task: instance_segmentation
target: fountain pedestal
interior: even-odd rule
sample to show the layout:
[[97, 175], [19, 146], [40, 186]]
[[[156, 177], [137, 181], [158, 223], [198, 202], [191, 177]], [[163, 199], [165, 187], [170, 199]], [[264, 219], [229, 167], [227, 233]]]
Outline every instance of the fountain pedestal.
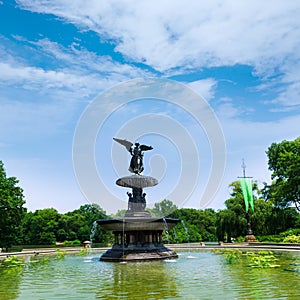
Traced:
[[148, 176], [137, 175], [133, 175], [117, 179], [116, 184], [123, 187], [131, 188], [133, 193], [127, 193], [128, 197], [128, 209], [125, 214], [124, 218], [111, 219], [107, 220], [98, 220], [97, 223], [106, 230], [114, 232], [114, 243], [112, 248], [107, 251], [101, 256], [100, 260], [107, 261], [123, 261], [150, 260], [172, 258], [177, 257], [176, 253], [164, 246], [162, 236], [164, 230], [172, 229], [179, 221], [178, 219], [165, 218], [161, 217], [151, 217], [150, 213], [145, 210], [146, 206], [146, 195], [143, 191], [143, 188], [153, 186], [158, 183], [156, 179]]

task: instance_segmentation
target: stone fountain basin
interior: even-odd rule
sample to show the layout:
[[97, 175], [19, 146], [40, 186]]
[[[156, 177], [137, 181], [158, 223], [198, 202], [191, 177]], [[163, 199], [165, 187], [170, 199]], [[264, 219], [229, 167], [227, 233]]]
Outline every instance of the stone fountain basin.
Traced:
[[108, 231], [125, 231], [158, 230], [156, 231], [165, 230], [169, 230], [173, 228], [179, 221], [178, 219], [169, 218], [143, 217], [139, 218], [135, 217], [130, 218], [129, 216], [125, 218], [107, 219], [98, 220], [97, 223], [103, 228]]
[[133, 175], [131, 176], [122, 177], [116, 181], [116, 184], [123, 187], [134, 188], [140, 188], [142, 189], [147, 187], [151, 187], [157, 185], [158, 183], [157, 179], [154, 178], [149, 176], [137, 175]]

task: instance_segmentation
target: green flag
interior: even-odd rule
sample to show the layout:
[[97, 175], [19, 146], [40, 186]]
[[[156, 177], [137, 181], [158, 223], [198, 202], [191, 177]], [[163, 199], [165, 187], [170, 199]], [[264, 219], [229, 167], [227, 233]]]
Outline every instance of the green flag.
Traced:
[[240, 178], [241, 189], [242, 189], [243, 194], [245, 203], [246, 211], [247, 213], [250, 205], [252, 209], [253, 212], [254, 210], [254, 205], [252, 187], [252, 182], [251, 178]]

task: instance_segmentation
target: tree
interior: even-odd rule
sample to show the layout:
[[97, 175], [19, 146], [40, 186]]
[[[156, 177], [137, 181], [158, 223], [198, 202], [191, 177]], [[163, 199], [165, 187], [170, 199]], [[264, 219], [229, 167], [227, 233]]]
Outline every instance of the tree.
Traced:
[[32, 212], [27, 213], [24, 219], [23, 228], [24, 244], [45, 245], [51, 245], [55, 244], [58, 231], [59, 227], [59, 223], [60, 215], [55, 208], [45, 208], [47, 209], [37, 210], [34, 213]]
[[[225, 201], [226, 209], [218, 212], [217, 221], [217, 235], [219, 240], [224, 240], [225, 237], [227, 237], [227, 242], [230, 242], [232, 237], [238, 237], [246, 235], [247, 225], [247, 220], [246, 215], [245, 204], [243, 195], [240, 183], [240, 181], [234, 181], [228, 186], [232, 188], [231, 197]], [[265, 203], [261, 197], [261, 191], [259, 190], [256, 181], [253, 184], [254, 208], [257, 204], [260, 209], [256, 209], [255, 211], [250, 213], [251, 210], [248, 211], [251, 216], [251, 220], [252, 228], [256, 234], [261, 234], [255, 229], [264, 228], [267, 216], [271, 213], [272, 207], [270, 204]], [[264, 214], [261, 212], [265, 212], [268, 211], [270, 212]], [[265, 209], [261, 209], [262, 206]]]
[[[48, 208], [27, 213], [23, 221], [23, 244], [47, 245], [51, 245], [57, 242], [71, 241], [78, 240], [82, 242], [86, 240], [90, 240], [92, 229], [96, 220], [108, 218], [103, 210], [96, 204], [88, 204], [82, 206], [74, 211], [63, 214], [59, 214], [57, 210], [53, 208]], [[112, 235], [110, 232], [106, 232], [99, 225], [94, 232], [93, 242], [97, 242], [106, 243], [111, 241]]]
[[[85, 240], [90, 240], [93, 227], [95, 222], [100, 219], [107, 219], [108, 217], [103, 209], [99, 205], [95, 204], [87, 204], [83, 205], [78, 209], [68, 213], [66, 215], [69, 219], [67, 225], [66, 230], [70, 230], [77, 234], [77, 238], [82, 242]], [[93, 242], [100, 243], [105, 243], [110, 242], [112, 238], [112, 234], [110, 232], [106, 232], [104, 229], [99, 226], [97, 226], [94, 233], [92, 238]]]
[[300, 212], [300, 141], [300, 137], [299, 137], [293, 141], [287, 141], [285, 140], [279, 143], [272, 143], [266, 152], [268, 157], [268, 162], [269, 168], [272, 172], [272, 179], [274, 180], [271, 185], [267, 189], [267, 198], [273, 202], [275, 206], [282, 207], [287, 207], [291, 204], [294, 203]]
[[176, 210], [177, 210], [177, 206], [170, 200], [165, 199], [158, 203], [156, 203], [155, 202], [154, 207], [151, 211], [152, 215], [157, 216], [163, 216], [165, 217], [169, 215]]
[[299, 228], [299, 222], [300, 218], [299, 214], [296, 209], [290, 207], [286, 208], [273, 207], [272, 212], [270, 216], [268, 221], [268, 225], [269, 229], [268, 234], [278, 234], [292, 228]]
[[20, 236], [20, 226], [26, 210], [23, 206], [25, 202], [22, 188], [17, 185], [20, 182], [14, 177], [7, 177], [4, 167], [3, 161], [0, 161], [0, 247], [8, 249], [13, 243], [17, 243]]
[[233, 222], [233, 221], [235, 217], [235, 213], [229, 209], [225, 209], [218, 212], [217, 219], [216, 224], [217, 222], [217, 228], [216, 233], [219, 241], [224, 241], [226, 237], [227, 242], [231, 242], [232, 235], [233, 236], [235, 236], [234, 229], [235, 231], [235, 222]]
[[[192, 208], [183, 208], [175, 211], [170, 214], [169, 217], [174, 218], [180, 219], [185, 224], [179, 224], [174, 228], [178, 234], [178, 239], [180, 243], [180, 236], [182, 236], [185, 242], [184, 238], [187, 234], [190, 239], [189, 241], [199, 242], [200, 241], [216, 241], [216, 212], [212, 209], [199, 210]], [[197, 232], [197, 236], [195, 233], [193, 232]]]
[[127, 210], [126, 209], [122, 209], [120, 210], [119, 210], [114, 214], [111, 215], [112, 218], [123, 218], [125, 215]]

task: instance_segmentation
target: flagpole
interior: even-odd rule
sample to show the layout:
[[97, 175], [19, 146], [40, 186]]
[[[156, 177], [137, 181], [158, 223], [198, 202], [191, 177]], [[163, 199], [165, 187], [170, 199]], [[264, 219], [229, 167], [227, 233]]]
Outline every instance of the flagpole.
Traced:
[[[247, 210], [246, 208], [246, 215], [247, 225], [247, 229], [246, 234], [249, 235], [253, 235], [253, 232], [251, 228], [251, 223], [250, 218], [249, 209]], [[246, 177], [246, 165], [244, 159], [242, 159], [242, 164], [241, 166], [243, 170], [243, 177], [237, 177], [240, 178], [254, 178], [252, 177]]]

